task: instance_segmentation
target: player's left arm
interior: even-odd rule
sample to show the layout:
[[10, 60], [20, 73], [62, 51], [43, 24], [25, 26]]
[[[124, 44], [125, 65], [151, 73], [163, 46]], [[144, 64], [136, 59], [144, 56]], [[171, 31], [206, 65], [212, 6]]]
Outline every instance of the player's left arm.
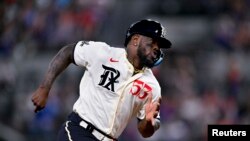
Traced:
[[161, 98], [157, 98], [159, 99], [156, 101], [152, 101], [152, 94], [151, 92], [148, 96], [148, 99], [145, 106], [145, 115], [144, 119], [138, 121], [138, 129], [140, 133], [144, 138], [151, 137], [158, 128], [159, 130], [160, 125], [160, 121], [159, 116], [160, 108]]

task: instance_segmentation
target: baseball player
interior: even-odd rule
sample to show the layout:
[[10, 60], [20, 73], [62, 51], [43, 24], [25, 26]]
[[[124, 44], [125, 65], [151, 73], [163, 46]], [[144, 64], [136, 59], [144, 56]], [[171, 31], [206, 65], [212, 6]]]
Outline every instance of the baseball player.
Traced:
[[87, 41], [80, 41], [75, 44], [71, 44], [64, 47], [57, 53], [50, 63], [48, 70], [42, 82], [36, 91], [32, 94], [32, 101], [35, 106], [35, 113], [41, 110], [45, 107], [49, 92], [56, 77], [72, 63], [84, 68], [85, 72], [81, 80], [79, 88], [79, 97], [73, 106], [72, 111], [59, 131], [57, 141], [110, 141], [117, 140], [122, 133], [131, 118], [136, 117], [138, 120], [138, 130], [141, 135], [146, 138], [152, 136], [156, 130], [160, 127], [160, 116], [161, 88], [157, 80], [153, 74], [151, 68], [160, 64], [163, 59], [162, 47], [166, 49], [171, 47], [171, 42], [165, 38], [165, 32], [163, 27], [159, 22], [147, 19], [144, 19], [133, 24], [128, 28], [125, 40], [125, 48], [120, 48], [112, 47], [103, 42]]

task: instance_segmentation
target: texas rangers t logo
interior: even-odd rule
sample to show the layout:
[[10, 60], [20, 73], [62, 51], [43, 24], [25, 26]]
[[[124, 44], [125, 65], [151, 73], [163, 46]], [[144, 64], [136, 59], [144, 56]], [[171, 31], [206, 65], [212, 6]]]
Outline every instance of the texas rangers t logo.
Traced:
[[120, 76], [120, 72], [117, 70], [113, 68], [105, 66], [106, 65], [102, 65], [103, 69], [104, 69], [104, 73], [100, 76], [101, 78], [101, 79], [98, 85], [99, 85], [105, 88], [114, 92], [114, 83], [118, 83], [120, 81], [117, 81], [118, 77]]

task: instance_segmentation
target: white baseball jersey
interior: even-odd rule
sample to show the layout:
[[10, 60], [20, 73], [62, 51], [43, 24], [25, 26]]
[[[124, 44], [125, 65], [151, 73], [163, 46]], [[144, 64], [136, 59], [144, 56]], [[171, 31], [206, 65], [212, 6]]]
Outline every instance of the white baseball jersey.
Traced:
[[[134, 68], [127, 58], [125, 48], [119, 48], [111, 47], [105, 43], [101, 42], [87, 41], [80, 41], [75, 45], [74, 56], [74, 60], [76, 65], [84, 67], [86, 69], [80, 83], [80, 96], [73, 106], [73, 110], [78, 113], [80, 117], [91, 123], [99, 129], [115, 138], [118, 138], [132, 117], [136, 117], [142, 120], [145, 116], [145, 105], [148, 93], [152, 93], [154, 102], [161, 96], [161, 89], [158, 82], [150, 69], [146, 68], [140, 73], [133, 76]], [[160, 118], [158, 114], [158, 118]]]

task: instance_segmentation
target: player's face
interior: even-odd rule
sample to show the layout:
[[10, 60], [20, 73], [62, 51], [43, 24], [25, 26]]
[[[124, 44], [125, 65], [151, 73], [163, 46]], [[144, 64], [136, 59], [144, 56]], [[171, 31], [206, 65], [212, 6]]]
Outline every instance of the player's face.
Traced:
[[149, 37], [147, 37], [143, 36], [141, 42], [140, 40], [139, 46], [137, 50], [137, 54], [140, 60], [141, 65], [144, 66], [151, 68], [153, 67], [155, 62], [154, 60], [157, 58], [160, 51], [160, 47], [159, 49], [157, 41]]

